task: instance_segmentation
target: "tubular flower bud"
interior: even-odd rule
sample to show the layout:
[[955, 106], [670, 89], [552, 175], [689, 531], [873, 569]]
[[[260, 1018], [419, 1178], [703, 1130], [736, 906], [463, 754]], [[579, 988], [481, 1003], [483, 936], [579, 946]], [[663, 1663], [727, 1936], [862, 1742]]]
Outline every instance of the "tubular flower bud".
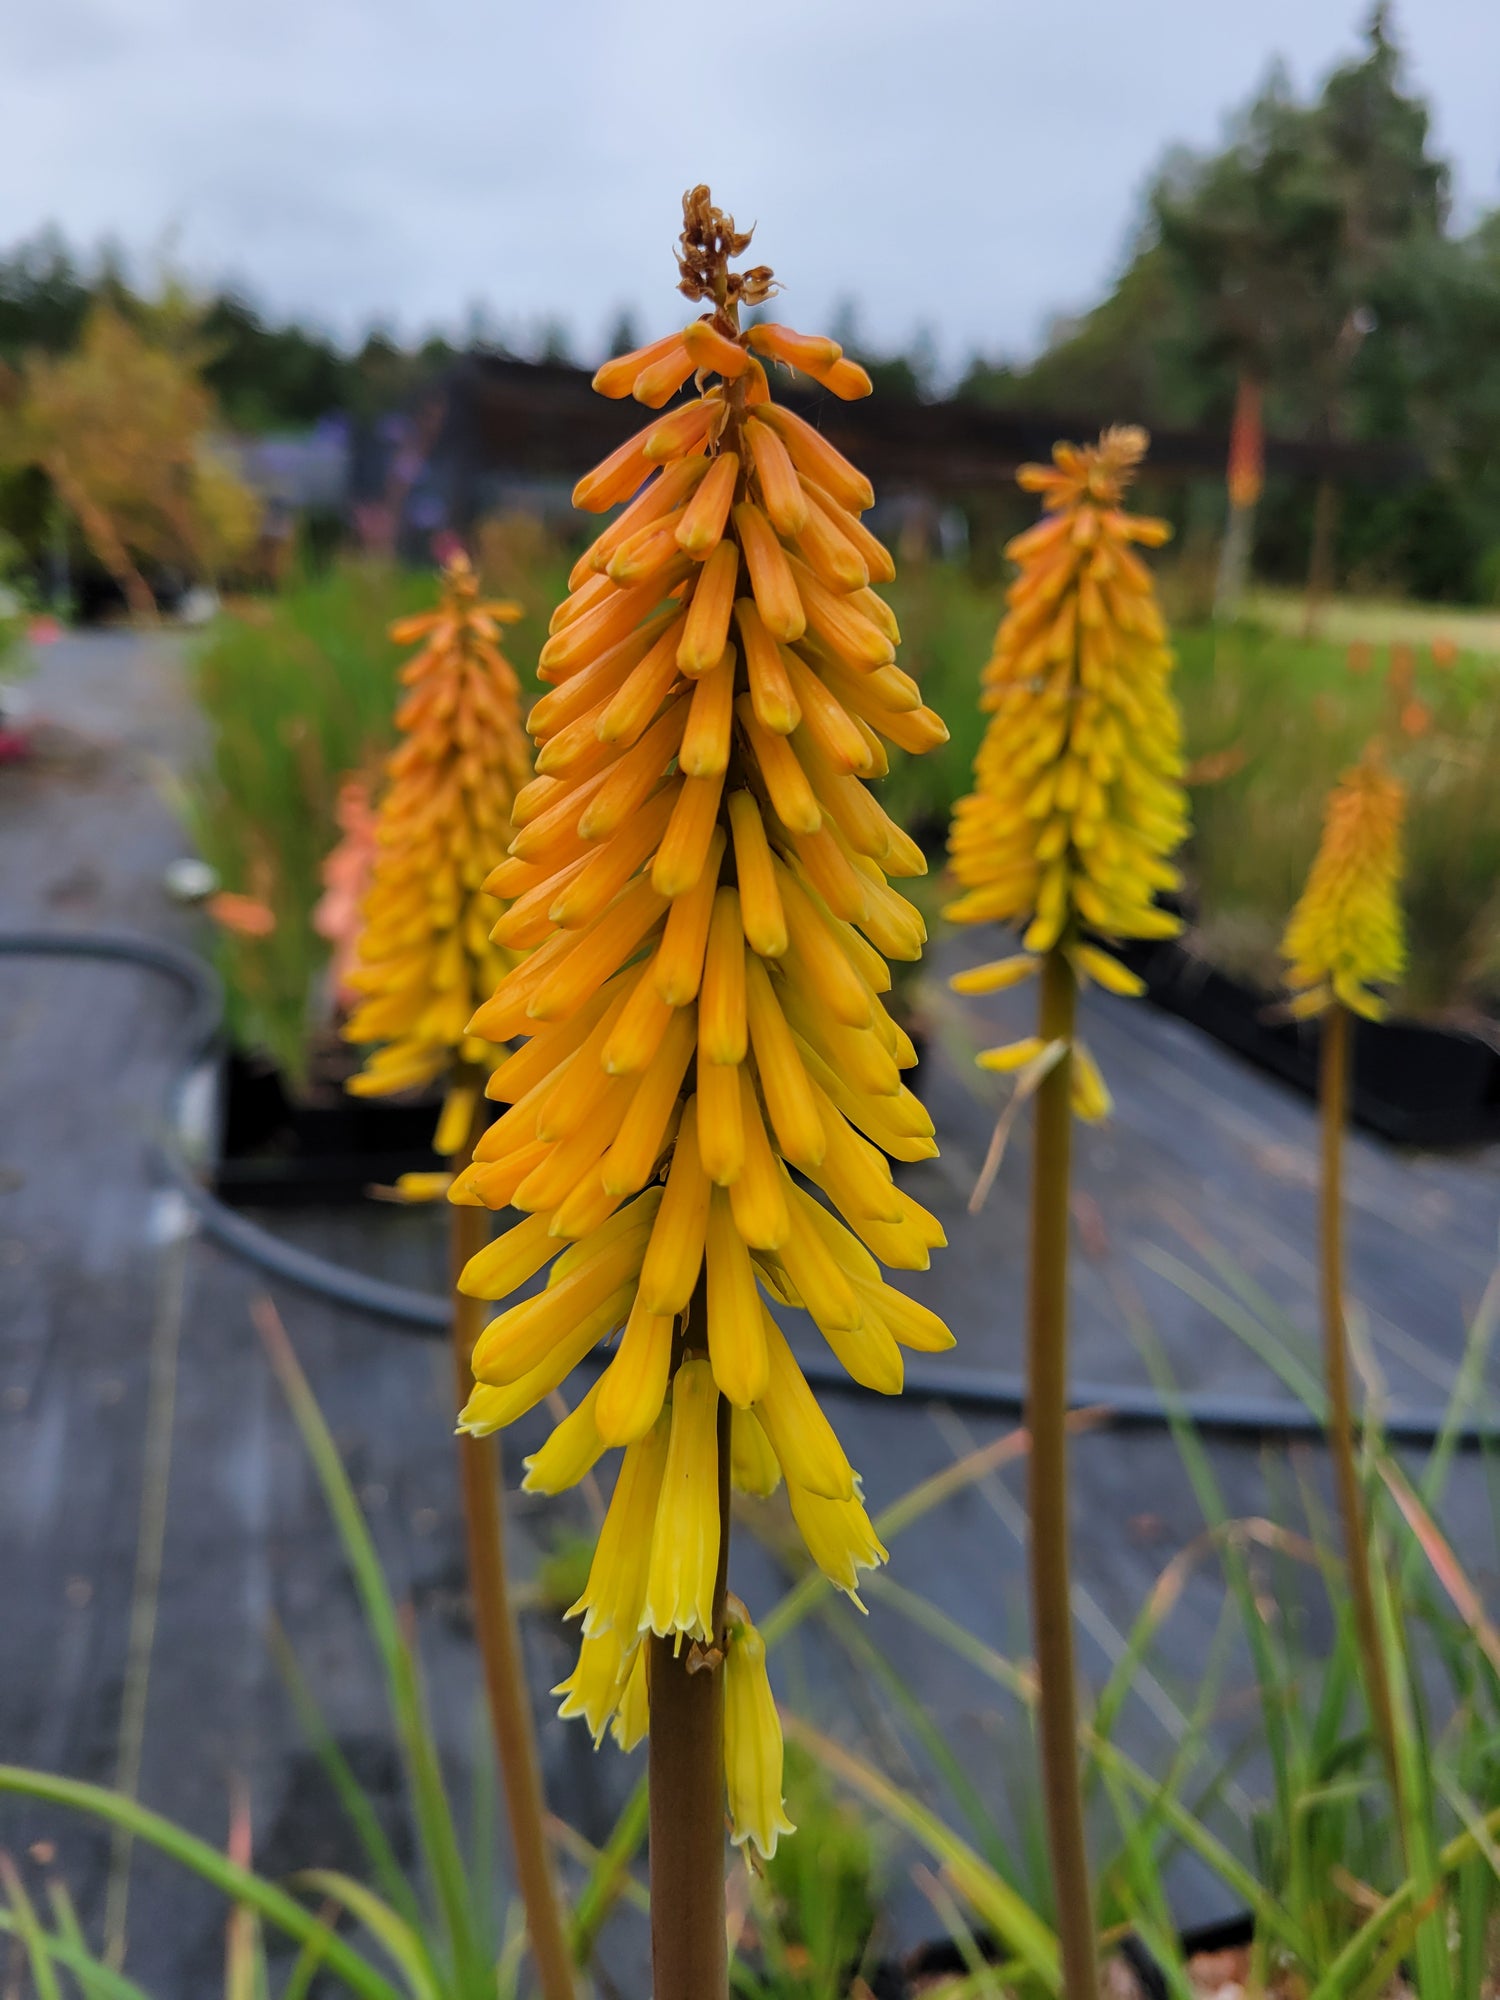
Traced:
[[[516, 841], [493, 879], [517, 900], [509, 926], [530, 949], [474, 1011], [473, 1034], [533, 1037], [497, 1071], [491, 1093], [507, 1105], [451, 1197], [530, 1211], [463, 1273], [464, 1289], [497, 1302], [522, 1285], [542, 1287], [501, 1312], [476, 1343], [469, 1428], [490, 1428], [534, 1407], [600, 1339], [621, 1338], [598, 1384], [527, 1464], [532, 1490], [558, 1491], [622, 1445], [626, 1454], [583, 1600], [584, 1655], [563, 1691], [598, 1735], [614, 1715], [622, 1742], [644, 1730], [649, 1691], [626, 1630], [697, 1647], [713, 1672], [724, 1661], [720, 1511], [729, 1474], [754, 1495], [787, 1481], [816, 1557], [851, 1584], [856, 1564], [885, 1559], [857, 1501], [857, 1480], [767, 1304], [803, 1305], [853, 1378], [895, 1392], [905, 1344], [936, 1352], [950, 1339], [940, 1321], [885, 1284], [881, 1267], [924, 1269], [942, 1231], [893, 1181], [889, 1161], [929, 1156], [932, 1126], [900, 1078], [915, 1053], [885, 1009], [889, 954], [919, 955], [923, 923], [889, 879], [923, 871], [922, 854], [878, 807], [865, 782], [885, 772], [884, 742], [930, 747], [947, 733], [894, 662], [895, 621], [871, 585], [890, 578], [890, 556], [856, 517], [874, 497], [859, 471], [773, 401], [762, 353], [853, 395], [868, 385], [834, 345], [781, 329], [742, 333], [739, 310], [770, 295], [771, 272], [727, 268], [749, 243], [697, 188], [686, 199], [681, 288], [706, 309], [684, 332], [606, 364], [595, 386], [662, 413], [578, 486], [581, 506], [626, 506], [579, 562], [541, 661], [549, 690], [529, 717], [541, 775], [518, 806]], [[745, 1718], [739, 1798], [771, 1800], [763, 1669], [731, 1695]], [[768, 1849], [784, 1826], [776, 1750], [775, 1802], [731, 1806], [748, 1836]]]
[[[1024, 954], [958, 974], [955, 989], [970, 994], [995, 991], [1027, 976], [1029, 960], [1060, 949], [1080, 984], [1091, 978], [1115, 993], [1141, 990], [1131, 973], [1097, 942], [1170, 936], [1182, 926], [1155, 898], [1180, 882], [1169, 860], [1188, 830], [1179, 716], [1169, 688], [1174, 663], [1151, 577], [1135, 548], [1160, 546], [1170, 531], [1164, 522], [1125, 512], [1122, 499], [1148, 444], [1143, 430], [1121, 426], [1103, 433], [1097, 446], [1056, 445], [1051, 466], [1022, 466], [1018, 483], [1043, 497], [1044, 517], [1005, 549], [1019, 569], [982, 683], [989, 723], [974, 765], [974, 790], [956, 805], [949, 840], [952, 873], [964, 891], [944, 912], [953, 922], [1012, 924], [1021, 931]], [[1085, 1081], [1073, 1094], [1079, 1116], [1102, 1116], [1109, 1101], [1092, 1063], [1084, 1063]], [[1020, 1069], [1035, 1052], [1018, 1046], [981, 1057], [987, 1068]]]
[[1406, 958], [1404, 928], [1399, 902], [1405, 798], [1403, 787], [1369, 754], [1342, 776], [1328, 798], [1321, 842], [1301, 897], [1293, 912], [1280, 950], [1289, 961], [1288, 984], [1296, 991], [1292, 1010], [1303, 1016], [1319, 1013], [1336, 1002], [1369, 1019], [1381, 1018], [1385, 1003], [1369, 987], [1396, 984], [1404, 973]]
[[[426, 1086], [462, 1063], [490, 1070], [498, 1059], [494, 1048], [468, 1034], [469, 1017], [514, 963], [516, 954], [490, 939], [499, 910], [483, 887], [510, 841], [512, 801], [531, 776], [528, 748], [521, 724], [519, 682], [498, 644], [498, 627], [521, 616], [514, 603], [481, 601], [476, 575], [461, 553], [445, 566], [437, 610], [399, 621], [390, 629], [397, 642], [422, 642], [400, 676], [408, 690], [396, 712], [402, 740], [386, 764], [388, 782], [376, 821], [373, 871], [361, 907], [361, 926], [346, 983], [360, 998], [342, 1031], [350, 1042], [376, 1045], [347, 1087], [354, 1095], [375, 1096]], [[435, 1138], [436, 1151], [452, 1156], [465, 1145], [475, 1105], [476, 1087], [452, 1082]]]
[[767, 1674], [764, 1642], [741, 1601], [732, 1594], [727, 1601], [727, 1645], [725, 1659], [725, 1775], [734, 1845], [751, 1842], [767, 1860], [774, 1856], [779, 1836], [797, 1830], [787, 1816], [782, 1790], [784, 1757], [782, 1729]]

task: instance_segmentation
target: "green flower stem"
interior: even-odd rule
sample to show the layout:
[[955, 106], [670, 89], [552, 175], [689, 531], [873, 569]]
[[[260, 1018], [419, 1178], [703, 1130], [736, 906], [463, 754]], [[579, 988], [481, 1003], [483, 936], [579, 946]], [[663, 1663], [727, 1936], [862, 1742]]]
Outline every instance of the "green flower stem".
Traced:
[[[457, 1443], [475, 1628], [489, 1711], [505, 1792], [515, 1870], [543, 2000], [575, 2000], [573, 1965], [550, 1861], [539, 1761], [517, 1626], [508, 1587], [501, 1498], [503, 1477], [497, 1438], [461, 1437]], [[451, 1209], [452, 1338], [455, 1384], [460, 1408], [474, 1387], [469, 1360], [484, 1318], [481, 1303], [457, 1291], [457, 1279], [467, 1262], [488, 1240], [489, 1215], [484, 1209], [456, 1205]], [[485, 1121], [484, 1101], [481, 1097], [463, 1159], [468, 1159]]]
[[[724, 1680], [721, 1661], [705, 1660], [696, 1644], [652, 1636], [649, 1641], [649, 1763], [650, 1865], [653, 2000], [728, 2000], [725, 1881]], [[730, 1529], [730, 1404], [721, 1395], [718, 1406], [720, 1542], [714, 1601], [715, 1640], [722, 1643]], [[689, 1311], [683, 1346], [706, 1351], [706, 1294], [701, 1278]]]
[[1358, 1468], [1344, 1309], [1342, 1182], [1344, 1128], [1347, 1122], [1353, 1022], [1349, 1010], [1335, 1001], [1322, 1019], [1319, 1090], [1321, 1119], [1320, 1270], [1325, 1377], [1328, 1399], [1328, 1436], [1345, 1549], [1346, 1566], [1367, 1697], [1397, 1808], [1397, 1823], [1404, 1826], [1400, 1764], [1393, 1702], [1369, 1568], [1368, 1533]]
[[1066, 2000], [1097, 2000], [1099, 1986], [1078, 1757], [1078, 1733], [1070, 1592], [1067, 1453], [1067, 1355], [1072, 1042], [1076, 1010], [1076, 987], [1071, 967], [1059, 948], [1045, 957], [1041, 973], [1039, 1034], [1044, 1042], [1062, 1041], [1069, 1047], [1042, 1081], [1035, 1099], [1029, 1271], [1027, 1423], [1031, 1442], [1029, 1461], [1030, 1579], [1043, 1792]]

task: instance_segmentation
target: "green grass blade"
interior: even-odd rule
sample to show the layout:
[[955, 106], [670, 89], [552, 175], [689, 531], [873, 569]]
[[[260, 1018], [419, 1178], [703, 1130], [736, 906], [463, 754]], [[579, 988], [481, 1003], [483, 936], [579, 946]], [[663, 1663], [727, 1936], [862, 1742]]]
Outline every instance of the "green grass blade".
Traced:
[[212, 1846], [135, 1801], [93, 1784], [8, 1765], [0, 1765], [0, 1791], [64, 1806], [110, 1825], [123, 1827], [214, 1886], [231, 1901], [246, 1905], [288, 1936], [304, 1943], [315, 1935], [326, 1938], [327, 1966], [364, 2000], [402, 2000], [399, 1991], [343, 1939], [328, 1935], [316, 1917], [280, 1888], [234, 1862]]
[[[71, 1973], [86, 2000], [148, 2000], [154, 1999], [138, 1984], [94, 1956], [82, 1941], [70, 1934], [40, 1932], [37, 1940], [41, 1948], [55, 1965]], [[0, 1933], [24, 1939], [20, 1924], [10, 1911], [0, 1908]]]
[[827, 1607], [829, 1626], [866, 1678], [884, 1685], [941, 1777], [946, 1781], [990, 1865], [1014, 1887], [1018, 1884], [1014, 1867], [1005, 1854], [1000, 1829], [973, 1780], [922, 1705], [919, 1698], [850, 1617], [837, 1617], [837, 1607]]
[[[1024, 1459], [1030, 1446], [1026, 1431], [1017, 1429], [947, 1465], [900, 1496], [874, 1518], [873, 1525], [880, 1538], [888, 1543], [953, 1495], [982, 1480], [1005, 1465]], [[818, 1569], [810, 1568], [760, 1622], [761, 1635], [768, 1649], [794, 1629], [834, 1588]], [[1071, 1435], [1086, 1430], [1101, 1419], [1101, 1412], [1077, 1411], [1070, 1414], [1068, 1426]]]
[[15, 1932], [20, 1938], [27, 1955], [37, 2000], [63, 2000], [44, 1928], [10, 1854], [0, 1852], [0, 1878], [15, 1924]]
[[379, 1820], [379, 1815], [332, 1734], [281, 1623], [273, 1616], [268, 1633], [274, 1660], [292, 1702], [302, 1733], [328, 1776], [361, 1845], [383, 1898], [415, 1929], [421, 1929], [421, 1908]]
[[945, 1871], [955, 1889], [983, 1921], [1009, 1946], [1050, 1993], [1060, 1991], [1060, 1954], [1055, 1933], [1041, 1921], [1029, 1904], [933, 1813], [874, 1768], [796, 1718], [786, 1718], [787, 1734], [813, 1754], [821, 1765], [917, 1840]]
[[402, 1972], [415, 2000], [438, 2000], [439, 1990], [418, 1933], [366, 1885], [339, 1871], [323, 1869], [302, 1870], [293, 1880], [348, 1911], [377, 1939], [394, 1965]]
[[332, 1923], [335, 1912], [331, 1906], [326, 1906], [325, 1926], [320, 1935], [303, 1944], [294, 1963], [281, 1996], [281, 2000], [307, 2000], [313, 1981], [324, 1965], [326, 1937], [331, 1934]]
[[1267, 1366], [1305, 1407], [1321, 1421], [1327, 1409], [1322, 1385], [1308, 1366], [1265, 1326], [1255, 1312], [1168, 1251], [1149, 1243], [1138, 1250], [1141, 1261], [1211, 1313]]
[[474, 1934], [468, 1882], [413, 1654], [403, 1635], [372, 1538], [337, 1449], [273, 1304], [264, 1296], [252, 1304], [252, 1314], [324, 1492], [356, 1584], [370, 1633], [380, 1656], [397, 1731], [404, 1752], [425, 1862], [442, 1913], [460, 1990], [480, 1992], [490, 1979]]
[[[1080, 1729], [1080, 1749], [1093, 1754], [1108, 1770], [1118, 1773], [1142, 1798], [1155, 1799], [1174, 1832], [1256, 1915], [1257, 1921], [1293, 1949], [1302, 1952], [1304, 1943], [1298, 1927], [1275, 1905], [1248, 1868], [1168, 1794], [1158, 1798], [1159, 1785], [1113, 1745], [1086, 1728]], [[1030, 1679], [929, 1601], [884, 1578], [871, 1577], [864, 1587], [904, 1612], [929, 1633], [972, 1662], [989, 1677], [1029, 1703], [1035, 1698]]]
[[602, 1927], [627, 1880], [631, 1862], [639, 1852], [647, 1834], [649, 1809], [647, 1780], [644, 1772], [627, 1800], [608, 1839], [574, 1903], [570, 1931], [574, 1957], [581, 1966], [588, 1963]]

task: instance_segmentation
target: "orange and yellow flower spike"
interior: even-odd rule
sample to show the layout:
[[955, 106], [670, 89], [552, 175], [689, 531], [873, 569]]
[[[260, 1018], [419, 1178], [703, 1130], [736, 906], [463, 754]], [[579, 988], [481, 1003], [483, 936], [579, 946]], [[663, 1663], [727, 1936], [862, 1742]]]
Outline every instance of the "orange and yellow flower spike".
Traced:
[[1357, 1015], [1377, 1021], [1386, 1007], [1372, 987], [1397, 985], [1405, 969], [1405, 937], [1399, 900], [1405, 793], [1371, 746], [1360, 763], [1344, 773], [1328, 797], [1320, 846], [1282, 942], [1295, 1015], [1319, 1017], [1320, 1187], [1319, 1213], [1320, 1287], [1328, 1442], [1343, 1535], [1346, 1574], [1364, 1684], [1376, 1739], [1383, 1750], [1397, 1827], [1410, 1823], [1403, 1804], [1406, 1778], [1371, 1566], [1373, 1559], [1363, 1490], [1346, 1326], [1344, 1287], [1343, 1146], [1348, 1117]]
[[963, 993], [989, 993], [1040, 973], [1037, 1033], [978, 1056], [982, 1068], [1016, 1075], [1017, 1085], [974, 1197], [982, 1200], [1016, 1106], [1034, 1097], [1027, 1352], [1029, 1554], [1042, 1782], [1065, 1992], [1097, 1992], [1096, 1928], [1084, 1827], [1072, 1634], [1066, 1429], [1071, 1120], [1104, 1118], [1111, 1103], [1099, 1069], [1076, 1035], [1077, 989], [1092, 980], [1117, 993], [1139, 992], [1141, 982], [1105, 947], [1114, 940], [1169, 936], [1181, 926], [1155, 899], [1179, 880], [1168, 860], [1187, 828], [1178, 717], [1169, 686], [1173, 660], [1150, 576], [1134, 549], [1163, 543], [1167, 524], [1126, 513], [1122, 497], [1147, 447], [1143, 430], [1117, 427], [1091, 448], [1057, 444], [1051, 466], [1023, 466], [1019, 483], [1043, 496], [1044, 518], [1007, 546], [1019, 569], [983, 680], [989, 723], [975, 762], [975, 790], [956, 806], [949, 844], [953, 872], [964, 892], [945, 913], [960, 923], [1007, 922], [1021, 929], [1022, 952], [960, 974], [952, 984]]
[[402, 740], [386, 764], [388, 786], [379, 808], [373, 876], [363, 901], [357, 955], [346, 982], [362, 998], [344, 1027], [346, 1040], [377, 1045], [347, 1087], [355, 1095], [378, 1096], [425, 1086], [446, 1075], [449, 1087], [435, 1142], [437, 1152], [451, 1157], [467, 1144], [478, 1084], [461, 1080], [463, 1071], [487, 1071], [496, 1059], [493, 1047], [466, 1032], [470, 1016], [517, 956], [490, 938], [499, 907], [483, 889], [510, 840], [513, 798], [531, 777], [528, 747], [521, 724], [519, 683], [499, 644], [499, 627], [520, 617], [519, 605], [482, 599], [469, 560], [460, 553], [444, 567], [438, 609], [397, 621], [390, 630], [397, 643], [423, 642], [401, 673], [408, 691], [396, 713]]
[[943, 1323], [887, 1282], [880, 1266], [924, 1270], [943, 1229], [893, 1178], [889, 1162], [933, 1155], [932, 1121], [901, 1077], [915, 1053], [884, 1005], [888, 957], [919, 957], [925, 927], [892, 880], [924, 872], [924, 857], [866, 786], [885, 766], [884, 741], [926, 749], [947, 732], [895, 664], [896, 622], [875, 588], [894, 574], [889, 555], [860, 519], [874, 495], [858, 470], [773, 394], [774, 363], [790, 364], [840, 396], [866, 394], [869, 379], [831, 343], [764, 325], [742, 332], [738, 311], [770, 295], [769, 270], [729, 271], [749, 243], [698, 188], [686, 197], [681, 289], [707, 309], [680, 333], [604, 365], [594, 386], [662, 411], [577, 486], [576, 505], [617, 514], [579, 560], [538, 667], [550, 690], [531, 713], [539, 776], [516, 800], [517, 836], [491, 887], [514, 900], [496, 938], [535, 946], [472, 1017], [470, 1034], [524, 1045], [494, 1072], [488, 1091], [504, 1107], [452, 1197], [528, 1213], [464, 1273], [464, 1287], [498, 1302], [550, 1263], [546, 1286], [493, 1319], [474, 1351], [477, 1388], [461, 1422], [482, 1433], [538, 1405], [600, 1342], [621, 1334], [603, 1377], [529, 1466], [528, 1484], [554, 1492], [615, 1447], [625, 1452], [589, 1585], [579, 1603], [585, 1648], [565, 1688], [569, 1708], [633, 1741], [645, 1712], [641, 1634], [723, 1653], [719, 1468], [732, 1432], [736, 1473], [756, 1491], [783, 1475], [813, 1556], [842, 1588], [883, 1557], [848, 1463], [765, 1301], [805, 1307], [852, 1378], [891, 1394], [902, 1387], [902, 1351], [950, 1345]]
[[1338, 1002], [1367, 1019], [1379, 1019], [1385, 1004], [1371, 987], [1399, 983], [1406, 966], [1404, 927], [1399, 903], [1405, 795], [1401, 782], [1387, 772], [1372, 751], [1342, 776], [1328, 798], [1321, 842], [1303, 892], [1289, 921], [1281, 949], [1289, 964], [1287, 979], [1295, 994], [1291, 1010], [1299, 1016], [1319, 1014]]
[[[956, 923], [1011, 922], [1022, 930], [1023, 954], [963, 973], [953, 983], [960, 993], [990, 992], [1031, 974], [1052, 949], [1062, 950], [1079, 985], [1094, 980], [1111, 992], [1138, 993], [1142, 984], [1099, 941], [1173, 936], [1181, 925], [1155, 899], [1179, 883], [1170, 858], [1188, 829], [1179, 718], [1169, 687], [1174, 662], [1149, 572], [1134, 550], [1166, 541], [1168, 524], [1124, 511], [1123, 496], [1147, 447], [1143, 430], [1124, 426], [1104, 432], [1097, 446], [1056, 445], [1053, 466], [1022, 466], [1018, 483], [1043, 496], [1044, 519], [1008, 543], [1006, 553], [1020, 566], [983, 680], [983, 705], [992, 716], [975, 763], [975, 789], [956, 806], [949, 842], [952, 872], [964, 891], [944, 912]], [[1073, 1109], [1085, 1118], [1104, 1115], [1110, 1100], [1086, 1051], [1074, 1050]], [[980, 1060], [997, 1067], [1009, 1052], [997, 1051]]]

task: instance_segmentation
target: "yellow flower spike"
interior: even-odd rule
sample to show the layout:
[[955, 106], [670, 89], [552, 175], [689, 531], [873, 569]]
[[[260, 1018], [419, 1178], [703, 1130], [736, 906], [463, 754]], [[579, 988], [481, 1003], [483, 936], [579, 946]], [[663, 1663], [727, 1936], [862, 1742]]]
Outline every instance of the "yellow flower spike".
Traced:
[[[475, 856], [509, 906], [486, 950], [527, 950], [488, 997], [433, 990], [485, 1042], [530, 1038], [499, 1061], [486, 1091], [502, 1111], [455, 1182], [453, 1200], [534, 1211], [468, 1262], [463, 1285], [501, 1307], [475, 1345], [476, 1387], [462, 1421], [478, 1433], [539, 1405], [591, 1349], [623, 1328], [615, 1356], [527, 1468], [533, 1490], [562, 1486], [616, 1446], [626, 1452], [583, 1600], [585, 1648], [563, 1691], [568, 1711], [630, 1743], [647, 1725], [647, 1626], [654, 1672], [723, 1670], [723, 1630], [716, 1630], [721, 1435], [733, 1439], [744, 1483], [762, 1493], [783, 1472], [796, 1486], [816, 1544], [842, 1580], [878, 1555], [846, 1458], [762, 1299], [806, 1307], [855, 1380], [891, 1394], [901, 1385], [903, 1345], [936, 1353], [951, 1338], [938, 1319], [885, 1284], [884, 1270], [924, 1267], [942, 1230], [893, 1180], [888, 1160], [931, 1157], [933, 1123], [901, 1078], [915, 1051], [887, 1011], [888, 955], [919, 956], [925, 926], [892, 880], [922, 873], [926, 859], [866, 788], [888, 768], [887, 747], [930, 749], [947, 735], [895, 658], [900, 633], [878, 590], [894, 573], [890, 554], [857, 519], [874, 498], [865, 478], [814, 430], [781, 408], [738, 314], [770, 294], [770, 272], [730, 270], [748, 242], [698, 189], [688, 199], [681, 273], [701, 319], [600, 371], [600, 390], [660, 411], [577, 488], [585, 509], [622, 508], [576, 565], [540, 656], [546, 692], [530, 713], [539, 775], [513, 803], [510, 857]], [[786, 336], [833, 394], [863, 393], [868, 382], [833, 344]], [[457, 851], [431, 856], [425, 893], [456, 900]]]
[[[1149, 573], [1132, 546], [1158, 546], [1168, 530], [1127, 513], [1123, 499], [1147, 447], [1144, 431], [1116, 427], [1088, 447], [1056, 445], [1051, 466], [1022, 466], [1017, 482], [1042, 497], [1043, 518], [1007, 546], [1018, 571], [983, 679], [982, 706], [990, 716], [974, 765], [974, 790], [955, 807], [949, 838], [950, 866], [962, 892], [944, 913], [954, 922], [1009, 924], [1040, 966], [1036, 1034], [977, 1057], [982, 1067], [1016, 1075], [970, 1205], [977, 1210], [997, 1172], [1017, 1109], [1034, 1102], [1027, 1344], [1030, 1564], [1046, 1821], [1065, 1989], [1083, 1994], [1097, 1989], [1097, 1913], [1090, 1894], [1077, 1740], [1066, 1473], [1069, 1128], [1073, 1118], [1106, 1115], [1108, 1091], [1075, 1032], [1078, 986], [1088, 976], [1117, 992], [1129, 986], [1094, 942], [1171, 936], [1181, 925], [1156, 899], [1178, 883], [1169, 859], [1188, 828], [1178, 720], [1170, 688], [1173, 661]], [[925, 1235], [920, 1219], [909, 1215], [898, 1241]], [[889, 1262], [878, 1224], [863, 1239]]]
[[1362, 761], [1343, 774], [1327, 800], [1322, 838], [1302, 895], [1290, 919], [1281, 949], [1290, 964], [1287, 976], [1301, 1014], [1320, 1012], [1336, 1000], [1364, 1018], [1379, 1019], [1385, 1003], [1370, 987], [1397, 985], [1407, 962], [1399, 898], [1405, 797], [1401, 784], [1384, 770], [1372, 752]]
[[730, 1594], [726, 1607], [728, 1642], [725, 1660], [725, 1774], [733, 1844], [742, 1846], [749, 1842], [767, 1859], [774, 1857], [779, 1837], [797, 1831], [787, 1815], [783, 1793], [784, 1744], [781, 1727], [766, 1668], [765, 1645], [740, 1599]]
[[781, 1480], [780, 1463], [755, 1412], [747, 1407], [734, 1409], [731, 1421], [731, 1483], [734, 1490], [753, 1497], [767, 1498], [777, 1489]]
[[720, 1541], [720, 1520], [717, 1418], [719, 1395], [708, 1360], [689, 1358], [678, 1369], [672, 1383], [669, 1445], [650, 1545], [647, 1591], [640, 1627], [661, 1636], [682, 1634], [703, 1640], [713, 1631], [713, 1600]]
[[[1060, 944], [1076, 970], [1116, 993], [1139, 991], [1133, 976], [1080, 932], [1122, 939], [1171, 935], [1181, 925], [1155, 904], [1156, 891], [1176, 885], [1168, 860], [1188, 827], [1178, 717], [1169, 689], [1173, 665], [1149, 575], [1131, 545], [1155, 546], [1166, 536], [1163, 524], [1126, 513], [1121, 500], [1147, 445], [1144, 432], [1123, 428], [1105, 432], [1095, 447], [1057, 446], [1052, 467], [1023, 467], [1019, 483], [1044, 497], [1044, 519], [1007, 545], [1020, 570], [982, 682], [991, 718], [975, 762], [975, 788], [956, 808], [949, 843], [952, 872], [964, 891], [944, 913], [955, 922], [1010, 922], [1023, 932], [1027, 953], [1040, 956]], [[1004, 962], [957, 976], [960, 992], [991, 992], [1009, 980]]]
[[[404, 1091], [448, 1076], [474, 1053], [465, 1044], [466, 1023], [490, 988], [496, 963], [509, 966], [513, 956], [487, 942], [497, 912], [480, 885], [505, 850], [514, 798], [529, 776], [528, 752], [521, 725], [519, 682], [497, 643], [496, 624], [519, 616], [517, 606], [485, 604], [468, 558], [458, 554], [443, 570], [439, 610], [429, 619], [399, 621], [392, 634], [401, 642], [422, 641], [400, 676], [407, 689], [395, 716], [403, 739], [387, 761], [387, 784], [375, 827], [376, 854], [348, 983], [365, 996], [344, 1027], [347, 1040], [376, 1045], [348, 1087], [359, 1097]], [[450, 1157], [467, 1141], [476, 1099], [473, 1085], [452, 1086], [435, 1134], [435, 1150]], [[472, 856], [461, 872], [434, 871], [435, 855]], [[413, 1183], [409, 1199], [437, 1198]]]

